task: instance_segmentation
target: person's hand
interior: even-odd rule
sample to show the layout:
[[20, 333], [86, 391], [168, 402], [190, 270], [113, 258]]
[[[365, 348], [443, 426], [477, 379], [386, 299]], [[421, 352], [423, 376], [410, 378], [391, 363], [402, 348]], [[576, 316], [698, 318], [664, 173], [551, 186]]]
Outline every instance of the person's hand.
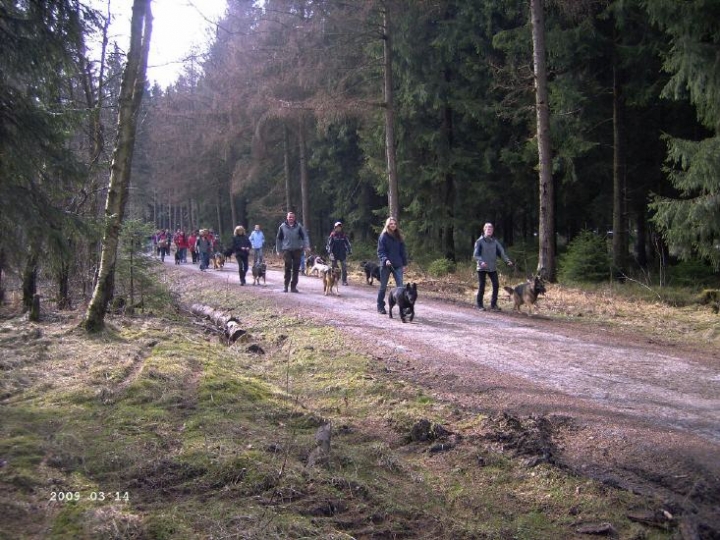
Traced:
[[515, 264], [511, 261], [508, 261], [508, 266], [513, 267], [514, 265]]
[[479, 267], [482, 269], [487, 267], [487, 263], [483, 261], [484, 262], [480, 262]]
[[388, 266], [392, 266], [392, 264], [390, 260], [389, 259], [385, 261], [385, 265]]

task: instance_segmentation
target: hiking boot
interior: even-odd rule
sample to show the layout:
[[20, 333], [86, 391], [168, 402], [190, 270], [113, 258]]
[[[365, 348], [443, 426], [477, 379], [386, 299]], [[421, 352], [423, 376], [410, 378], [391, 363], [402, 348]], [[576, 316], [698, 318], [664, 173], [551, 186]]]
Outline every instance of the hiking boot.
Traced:
[[481, 311], [485, 311], [485, 309], [482, 305], [478, 305], [477, 307], [476, 305], [477, 310]]
[[288, 286], [284, 287], [283, 292], [286, 293], [288, 292], [288, 287], [286, 287]]
[[291, 290], [292, 293], [299, 293], [299, 291], [296, 287], [292, 287]]
[[387, 314], [387, 312], [385, 308], [383, 307], [379, 308], [377, 310], [379, 314], [383, 315]]
[[343, 281], [345, 282], [342, 282], [342, 285], [347, 286], [348, 286], [348, 282], [347, 281]]
[[499, 312], [502, 310], [497, 306], [491, 306], [490, 309], [490, 311], [495, 312]]

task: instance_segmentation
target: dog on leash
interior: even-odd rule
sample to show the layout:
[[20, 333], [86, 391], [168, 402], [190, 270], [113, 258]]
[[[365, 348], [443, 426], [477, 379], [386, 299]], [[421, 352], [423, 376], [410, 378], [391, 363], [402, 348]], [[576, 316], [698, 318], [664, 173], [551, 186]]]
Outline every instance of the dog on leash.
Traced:
[[319, 256], [310, 256], [307, 261], [306, 268], [306, 275], [310, 275], [314, 274], [318, 277], [321, 277], [322, 272], [326, 271], [329, 267], [325, 263], [324, 259]]
[[373, 280], [376, 279], [380, 282], [380, 268], [378, 264], [372, 261], [363, 261], [360, 266], [364, 270], [366, 277], [366, 281], [369, 285], [373, 285]]
[[404, 287], [396, 287], [391, 290], [388, 298], [389, 308], [389, 317], [393, 319], [392, 311], [394, 306], [397, 305], [402, 322], [406, 324], [406, 316], [412, 322], [414, 318], [414, 306], [417, 299], [417, 286], [414, 282]]
[[315, 274], [318, 277], [323, 277], [325, 273], [329, 271], [332, 268], [328, 265], [320, 262], [320, 263], [316, 262], [311, 270], [309, 275]]
[[253, 285], [260, 285], [260, 279], [262, 279], [264, 285], [266, 282], [266, 263], [261, 263], [259, 264], [253, 265], [252, 270], [253, 281]]
[[525, 283], [512, 287], [505, 286], [504, 289], [509, 295], [514, 304], [514, 310], [520, 312], [520, 308], [523, 304], [527, 305], [529, 314], [533, 315], [533, 308], [540, 294], [545, 294], [546, 290], [543, 281], [540, 276], [530, 276]]
[[339, 290], [339, 286], [341, 277], [341, 272], [339, 268], [332, 268], [328, 267], [327, 271], [324, 271], [322, 275], [323, 279], [323, 289], [326, 296], [332, 292], [335, 287], [335, 295], [340, 296]]
[[217, 270], [222, 270], [226, 261], [225, 255], [221, 252], [216, 252], [212, 258], [213, 268]]

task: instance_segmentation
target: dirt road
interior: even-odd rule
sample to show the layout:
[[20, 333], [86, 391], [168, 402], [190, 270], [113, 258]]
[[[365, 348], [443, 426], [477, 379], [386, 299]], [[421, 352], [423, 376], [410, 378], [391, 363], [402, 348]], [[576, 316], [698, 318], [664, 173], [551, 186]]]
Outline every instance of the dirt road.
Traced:
[[[415, 321], [407, 324], [376, 313], [377, 282], [373, 288], [358, 280], [340, 289], [340, 296], [323, 296], [321, 279], [302, 276], [298, 294], [282, 292], [282, 272], [268, 269], [267, 285], [239, 287], [236, 264], [228, 264], [223, 271], [204, 271], [204, 279], [236, 287], [238, 294], [261, 295], [274, 301], [281, 310], [294, 311], [340, 329], [362, 348], [386, 363], [389, 371], [423, 384], [435, 397], [490, 414], [530, 415], [564, 419], [553, 434], [562, 452], [562, 464], [594, 477], [633, 490], [654, 492], [687, 517], [699, 520], [701, 534], [705, 527], [720, 532], [720, 519], [712, 509], [720, 507], [720, 358], [652, 342], [641, 336], [629, 336], [551, 320], [540, 315], [533, 317], [509, 313], [510, 303], [500, 303], [507, 311], [492, 313], [424, 298], [420, 288]], [[182, 272], [199, 272], [196, 266], [182, 265], [174, 268]]]

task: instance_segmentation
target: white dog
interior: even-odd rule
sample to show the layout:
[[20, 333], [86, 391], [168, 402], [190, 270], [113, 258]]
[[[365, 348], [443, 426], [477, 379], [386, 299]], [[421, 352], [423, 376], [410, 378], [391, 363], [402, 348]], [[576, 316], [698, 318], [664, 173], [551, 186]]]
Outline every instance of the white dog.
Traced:
[[310, 271], [310, 274], [314, 274], [318, 277], [321, 277], [323, 274], [331, 269], [331, 267], [323, 263], [315, 263]]

